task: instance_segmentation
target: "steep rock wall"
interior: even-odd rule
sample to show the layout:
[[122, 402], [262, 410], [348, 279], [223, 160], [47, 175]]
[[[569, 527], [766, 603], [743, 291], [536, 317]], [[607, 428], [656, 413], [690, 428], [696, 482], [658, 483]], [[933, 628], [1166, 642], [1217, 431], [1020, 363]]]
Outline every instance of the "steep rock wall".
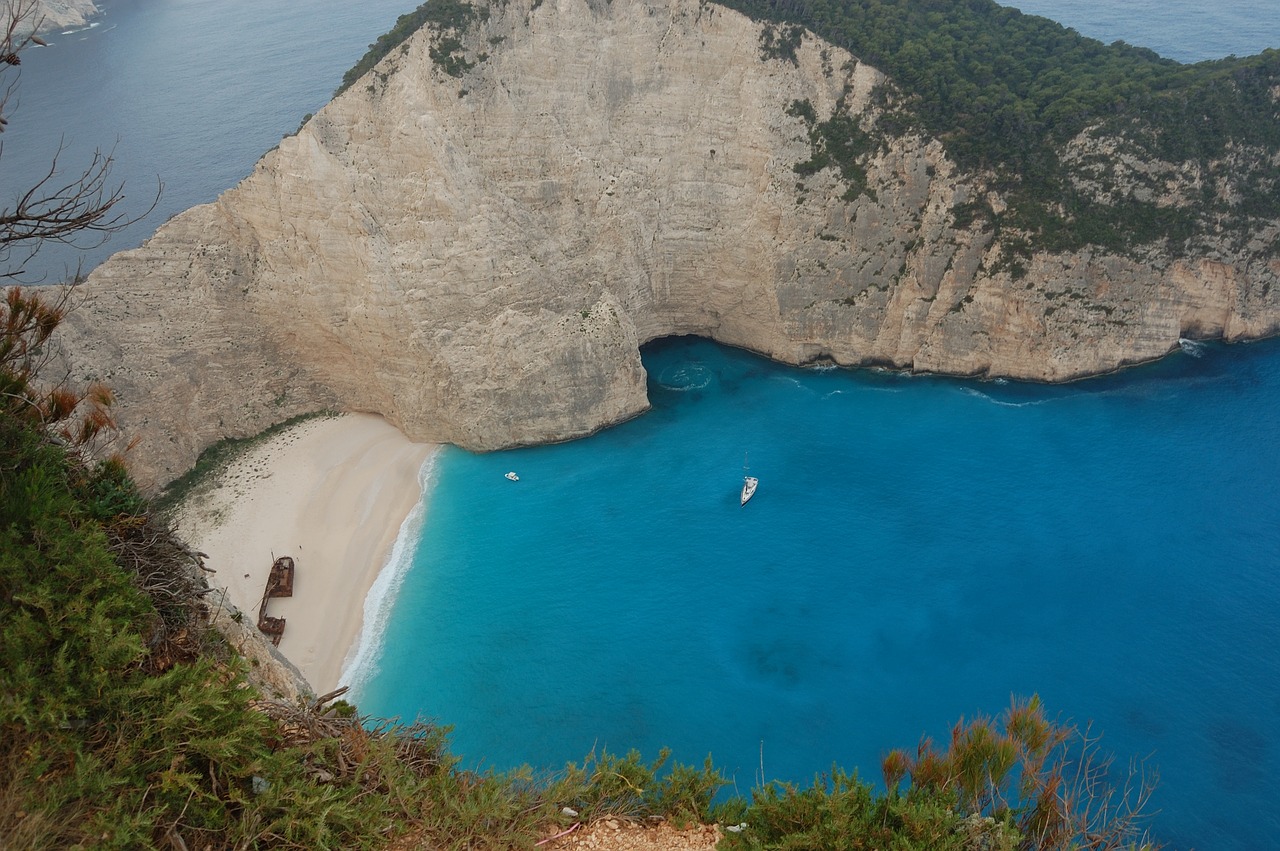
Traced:
[[[296, 413], [326, 407], [378, 411], [415, 438], [484, 449], [574, 438], [635, 415], [647, 407], [639, 344], [671, 334], [698, 334], [792, 363], [876, 364], [954, 374], [1065, 380], [1164, 355], [1185, 335], [1242, 339], [1277, 331], [1280, 263], [1264, 251], [1240, 249], [1192, 260], [1095, 254], [1034, 255], [1017, 274], [1001, 265], [1002, 247], [978, 224], [957, 226], [956, 207], [987, 192], [978, 178], [958, 174], [940, 142], [915, 135], [887, 138], [876, 126], [882, 74], [807, 35], [792, 62], [762, 55], [759, 24], [717, 6], [690, 0], [513, 0], [459, 31], [457, 78], [440, 66], [441, 37], [421, 31], [261, 161], [241, 186], [172, 220], [140, 249], [116, 255], [90, 277], [64, 339], [69, 368], [77, 379], [105, 378], [119, 392], [119, 415], [141, 479], [161, 483], [190, 466], [199, 450], [221, 437], [249, 434]], [[864, 157], [865, 191], [853, 190], [833, 167], [802, 178], [793, 168], [813, 154], [801, 101], [823, 119], [839, 110], [888, 142]]]

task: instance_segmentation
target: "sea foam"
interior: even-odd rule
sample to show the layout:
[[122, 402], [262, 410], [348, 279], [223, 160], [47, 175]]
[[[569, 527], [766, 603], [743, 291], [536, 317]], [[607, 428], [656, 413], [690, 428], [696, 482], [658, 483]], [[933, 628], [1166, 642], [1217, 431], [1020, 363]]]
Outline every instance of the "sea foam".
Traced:
[[362, 687], [377, 670], [377, 662], [381, 654], [386, 627], [398, 593], [419, 546], [426, 515], [426, 507], [434, 482], [438, 452], [437, 448], [424, 461], [418, 473], [420, 497], [401, 525], [391, 552], [367, 594], [363, 606], [361, 630], [347, 655], [339, 682], [358, 694]]

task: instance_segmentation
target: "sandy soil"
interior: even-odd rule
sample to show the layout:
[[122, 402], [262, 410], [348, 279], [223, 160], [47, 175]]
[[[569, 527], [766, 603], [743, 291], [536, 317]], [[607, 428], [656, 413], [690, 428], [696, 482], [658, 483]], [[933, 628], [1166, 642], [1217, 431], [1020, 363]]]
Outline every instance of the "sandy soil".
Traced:
[[[577, 824], [567, 831], [553, 834], [535, 844], [539, 847], [551, 851], [712, 851], [722, 835], [717, 825], [695, 825], [682, 829], [665, 822], [655, 825], [643, 825], [621, 819], [608, 818], [589, 824]], [[437, 847], [419, 833], [413, 832], [391, 842], [387, 847], [388, 851], [423, 851]]]
[[293, 597], [271, 599], [267, 614], [287, 619], [280, 650], [300, 668], [317, 694], [336, 687], [344, 662], [360, 630], [364, 597], [388, 556], [402, 523], [420, 497], [419, 471], [436, 446], [412, 443], [378, 415], [350, 414], [305, 421], [246, 451], [189, 496], [173, 518], [179, 534], [207, 557], [211, 585], [226, 589], [227, 598], [248, 615], [256, 617], [270, 567], [277, 556], [292, 555], [297, 565]]
[[682, 830], [666, 823], [653, 827], [646, 827], [614, 819], [606, 819], [573, 831], [542, 846], [559, 851], [607, 851], [709, 851], [714, 848], [721, 835], [716, 825], [698, 825]]

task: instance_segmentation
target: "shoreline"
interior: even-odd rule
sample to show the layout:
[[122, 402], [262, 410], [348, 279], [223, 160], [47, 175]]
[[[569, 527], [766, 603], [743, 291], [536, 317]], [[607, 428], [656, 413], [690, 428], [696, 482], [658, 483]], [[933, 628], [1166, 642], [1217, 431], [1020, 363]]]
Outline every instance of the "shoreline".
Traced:
[[336, 685], [350, 688], [349, 701], [366, 681], [381, 647], [388, 617], [397, 593], [419, 544], [425, 523], [428, 489], [434, 477], [438, 448], [431, 451], [419, 467], [418, 476], [419, 498], [400, 525], [390, 547], [386, 552], [365, 593], [356, 632], [351, 640]]
[[273, 559], [291, 555], [297, 566], [293, 597], [271, 599], [267, 613], [287, 620], [279, 650], [301, 670], [317, 695], [337, 687], [347, 665], [358, 658], [358, 639], [368, 640], [363, 624], [367, 596], [389, 564], [401, 531], [412, 514], [420, 528], [423, 507], [422, 471], [430, 464], [439, 446], [412, 442], [374, 413], [307, 419], [242, 452], [189, 494], [174, 512], [174, 528], [188, 544], [207, 555], [210, 587], [223, 588], [229, 601], [255, 620]]

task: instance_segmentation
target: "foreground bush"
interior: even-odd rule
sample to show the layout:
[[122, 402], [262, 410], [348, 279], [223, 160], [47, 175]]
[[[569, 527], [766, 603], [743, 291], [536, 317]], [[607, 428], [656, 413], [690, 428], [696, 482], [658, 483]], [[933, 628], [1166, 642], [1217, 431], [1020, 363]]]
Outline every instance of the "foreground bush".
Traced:
[[957, 725], [945, 751], [924, 740], [914, 754], [892, 751], [883, 763], [887, 794], [837, 769], [808, 788], [773, 783], [742, 799], [714, 802], [725, 781], [708, 758], [701, 768], [670, 763], [667, 750], [650, 764], [638, 755], [595, 754], [550, 776], [528, 769], [502, 774], [461, 771], [447, 749], [447, 729], [424, 722], [402, 727], [362, 717], [332, 694], [298, 704], [265, 699], [248, 684], [246, 665], [209, 627], [199, 559], [153, 515], [119, 460], [93, 461], [87, 450], [100, 431], [110, 428], [109, 397], [39, 387], [35, 359], [62, 313], [48, 310], [39, 296], [11, 290], [0, 315], [0, 622], [0, 843], [3, 849], [136, 848], [192, 849], [421, 847], [437, 849], [528, 848], [577, 823], [608, 817], [728, 824], [725, 845], [729, 849], [905, 849], [1122, 848], [1142, 841], [1138, 828], [1149, 785], [1138, 781], [1131, 796], [1111, 790], [1094, 741], [1045, 718], [1037, 700], [1015, 704], [998, 723], [987, 718]]

